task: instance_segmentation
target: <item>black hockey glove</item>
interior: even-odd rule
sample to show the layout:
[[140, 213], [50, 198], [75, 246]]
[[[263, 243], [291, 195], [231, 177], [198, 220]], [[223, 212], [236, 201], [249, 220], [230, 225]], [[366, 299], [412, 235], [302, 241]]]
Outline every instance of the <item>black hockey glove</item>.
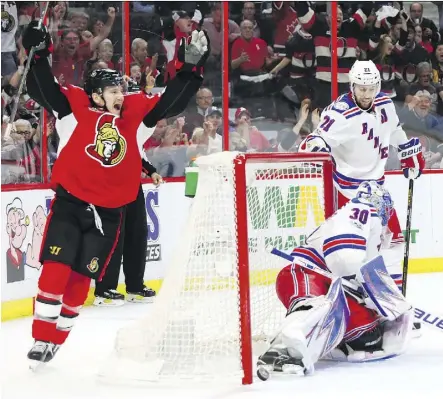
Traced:
[[374, 2], [369, 1], [365, 1], [361, 3], [361, 9], [366, 16], [368, 17], [371, 13], [374, 8], [375, 4]]
[[210, 53], [210, 44], [209, 39], [206, 33], [202, 31], [193, 30], [190, 40], [188, 44], [186, 39], [182, 39], [181, 44], [178, 50], [177, 57], [180, 64], [183, 64], [177, 69], [182, 70], [194, 70], [195, 68], [199, 69], [203, 67]]
[[53, 50], [53, 46], [51, 38], [46, 26], [42, 25], [40, 29], [38, 27], [38, 21], [34, 20], [27, 26], [23, 34], [22, 41], [23, 46], [28, 56], [33, 46], [36, 47], [35, 55], [37, 60], [40, 57], [47, 57], [51, 54]]

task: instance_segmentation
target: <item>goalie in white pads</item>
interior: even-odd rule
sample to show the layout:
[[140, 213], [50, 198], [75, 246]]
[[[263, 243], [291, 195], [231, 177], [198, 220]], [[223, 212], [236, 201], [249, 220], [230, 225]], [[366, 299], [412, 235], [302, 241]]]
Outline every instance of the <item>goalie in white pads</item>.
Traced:
[[295, 248], [290, 255], [274, 249], [273, 253], [293, 262], [280, 271], [276, 281], [277, 295], [287, 310], [287, 314], [279, 332], [272, 341], [269, 350], [258, 359], [258, 373], [260, 378], [266, 379], [270, 371], [282, 371], [299, 374], [311, 374], [314, 370], [314, 364], [320, 359], [330, 359], [348, 361], [366, 361], [396, 356], [404, 351], [412, 332], [413, 309], [400, 292], [384, 266], [383, 259], [379, 254], [380, 236], [392, 213], [393, 203], [388, 192], [375, 182], [364, 182], [358, 187], [356, 197], [316, 229], [307, 239], [305, 246]]
[[[405, 177], [415, 179], [419, 177], [425, 165], [421, 144], [418, 138], [408, 139], [400, 124], [393, 102], [386, 94], [380, 91], [380, 74], [373, 61], [356, 61], [349, 72], [350, 92], [341, 96], [323, 110], [318, 128], [300, 144], [300, 152], [330, 152], [334, 161], [334, 184], [338, 191], [338, 207], [340, 208], [355, 196], [355, 191], [361, 182], [372, 180], [383, 185], [385, 166], [388, 158], [390, 145], [398, 148], [398, 154]], [[385, 230], [382, 248], [387, 249], [382, 252], [389, 269], [400, 287], [402, 283], [401, 274], [401, 262], [403, 251], [403, 237], [397, 215], [394, 210]]]

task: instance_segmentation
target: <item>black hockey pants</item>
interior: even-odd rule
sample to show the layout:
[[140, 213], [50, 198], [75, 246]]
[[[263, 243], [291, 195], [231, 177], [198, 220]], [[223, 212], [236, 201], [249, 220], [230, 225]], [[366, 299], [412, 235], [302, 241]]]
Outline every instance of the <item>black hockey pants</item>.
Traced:
[[123, 271], [125, 276], [126, 290], [130, 292], [139, 292], [143, 287], [143, 278], [145, 270], [147, 242], [147, 223], [145, 201], [141, 184], [139, 190], [136, 200], [125, 207], [119, 241], [104, 276], [102, 281], [96, 284], [95, 294], [98, 295], [109, 289], [117, 289], [121, 263], [123, 257]]

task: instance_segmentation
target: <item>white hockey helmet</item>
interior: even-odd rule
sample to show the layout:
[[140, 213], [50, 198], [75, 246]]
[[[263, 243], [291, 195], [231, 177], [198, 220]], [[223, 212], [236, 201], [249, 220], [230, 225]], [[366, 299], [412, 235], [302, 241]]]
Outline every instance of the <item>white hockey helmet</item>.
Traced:
[[375, 64], [371, 61], [357, 61], [353, 65], [349, 73], [350, 87], [353, 98], [357, 105], [358, 106], [355, 96], [355, 85], [368, 86], [376, 86], [376, 89], [374, 97], [379, 94], [381, 86], [381, 79], [380, 74]]
[[381, 220], [383, 226], [386, 226], [393, 212], [394, 203], [389, 192], [381, 185], [380, 185], [375, 181], [365, 181], [360, 184], [356, 192], [356, 195], [353, 201], [362, 203], [370, 205], [374, 207], [377, 211], [377, 213]]

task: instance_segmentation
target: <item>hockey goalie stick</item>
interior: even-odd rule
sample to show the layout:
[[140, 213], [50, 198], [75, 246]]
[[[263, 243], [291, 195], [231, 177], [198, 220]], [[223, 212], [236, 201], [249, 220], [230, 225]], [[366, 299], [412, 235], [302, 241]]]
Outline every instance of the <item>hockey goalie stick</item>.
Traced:
[[423, 325], [424, 324], [428, 326], [438, 330], [442, 333], [443, 333], [443, 317], [419, 308], [414, 308], [415, 318], [421, 321]]
[[[20, 97], [23, 91], [25, 85], [26, 79], [30, 69], [31, 63], [35, 53], [39, 49], [33, 46], [30, 51], [28, 56], [28, 60], [25, 67], [16, 96], [16, 101], [14, 101], [13, 107], [11, 113], [10, 119], [6, 129], [5, 136], [8, 137], [12, 130], [13, 123], [15, 120], [16, 115], [18, 110]], [[42, 25], [43, 25], [49, 8], [50, 3], [51, 2], [47, 1], [42, 15], [39, 20], [38, 29], [41, 29]]]
[[409, 182], [408, 192], [407, 211], [405, 239], [404, 255], [402, 277], [402, 293], [406, 298], [407, 282], [408, 270], [409, 256], [409, 252], [411, 233], [412, 208], [413, 199], [414, 179], [410, 179]]
[[[420, 308], [415, 307], [414, 312], [415, 318], [420, 321], [424, 324], [428, 326], [438, 330], [443, 334], [443, 316], [436, 315], [436, 314]], [[343, 287], [346, 292], [351, 295], [358, 300], [359, 298], [359, 294], [357, 290], [352, 283], [344, 279], [343, 280]], [[315, 267], [307, 264], [305, 265], [299, 265], [307, 269], [312, 270], [324, 276], [332, 279], [333, 277], [331, 273], [318, 267]], [[271, 254], [278, 256], [287, 260], [292, 263], [294, 259], [286, 253], [275, 248], [269, 249]]]

